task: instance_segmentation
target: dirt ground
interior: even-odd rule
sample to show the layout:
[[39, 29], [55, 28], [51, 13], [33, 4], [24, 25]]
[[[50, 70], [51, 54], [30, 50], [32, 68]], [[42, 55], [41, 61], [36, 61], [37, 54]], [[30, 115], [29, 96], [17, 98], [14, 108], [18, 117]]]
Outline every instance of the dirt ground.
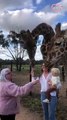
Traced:
[[20, 114], [17, 114], [16, 119], [17, 120], [41, 120], [41, 119], [38, 113], [34, 113], [29, 111], [29, 109], [25, 108], [22, 106], [20, 110]]
[[[39, 114], [34, 112], [30, 112], [28, 108], [23, 107], [23, 105], [21, 105], [20, 112], [21, 113], [16, 116], [16, 120], [42, 120], [42, 119]], [[67, 91], [66, 93], [67, 85], [67, 81], [63, 83], [62, 81], [62, 89], [60, 91], [60, 96], [59, 94], [60, 98], [59, 96], [59, 101], [61, 101], [63, 105], [64, 103], [66, 107], [67, 103]], [[24, 80], [22, 80], [22, 75], [20, 73], [19, 75], [15, 76], [17, 75], [14, 75], [14, 80], [17, 80], [15, 81], [18, 85], [22, 85], [23, 83], [23, 85], [28, 82], [29, 76], [27, 76], [27, 75], [23, 77]], [[39, 92], [39, 88], [37, 85], [34, 89], [38, 92]], [[63, 119], [66, 120], [67, 120], [67, 119]], [[20, 79], [19, 80], [19, 78], [20, 78]]]

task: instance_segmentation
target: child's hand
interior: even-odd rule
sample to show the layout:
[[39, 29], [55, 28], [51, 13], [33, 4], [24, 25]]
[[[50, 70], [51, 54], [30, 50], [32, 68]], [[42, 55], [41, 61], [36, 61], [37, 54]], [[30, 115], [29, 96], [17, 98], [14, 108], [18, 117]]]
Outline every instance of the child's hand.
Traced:
[[49, 85], [52, 85], [52, 83], [50, 79], [48, 82]]

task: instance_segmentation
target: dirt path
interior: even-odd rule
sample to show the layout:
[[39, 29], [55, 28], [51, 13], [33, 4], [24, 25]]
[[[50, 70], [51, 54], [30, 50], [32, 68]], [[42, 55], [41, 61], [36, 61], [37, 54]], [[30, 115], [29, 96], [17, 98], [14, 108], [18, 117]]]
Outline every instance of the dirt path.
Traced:
[[41, 120], [40, 116], [38, 115], [40, 114], [30, 112], [27, 108], [22, 107], [20, 110], [20, 114], [17, 114], [16, 119], [17, 120]]

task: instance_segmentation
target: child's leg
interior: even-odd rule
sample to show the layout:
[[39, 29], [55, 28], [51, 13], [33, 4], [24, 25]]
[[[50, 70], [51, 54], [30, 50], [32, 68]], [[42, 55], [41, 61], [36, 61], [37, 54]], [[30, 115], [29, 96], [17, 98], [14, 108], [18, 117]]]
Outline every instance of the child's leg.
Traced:
[[50, 94], [52, 91], [56, 91], [56, 88], [49, 88], [46, 93], [47, 99], [51, 100], [50, 99], [50, 96], [51, 98]]
[[51, 91], [47, 90], [46, 95], [47, 99], [50, 100], [50, 92]]
[[44, 101], [42, 102], [49, 103], [50, 97], [50, 91], [46, 91], [46, 99], [42, 100]]
[[49, 94], [53, 91], [56, 91], [56, 88], [51, 88], [47, 90], [46, 93], [46, 99], [42, 101], [48, 103], [49, 103], [50, 99], [51, 99], [51, 95]]

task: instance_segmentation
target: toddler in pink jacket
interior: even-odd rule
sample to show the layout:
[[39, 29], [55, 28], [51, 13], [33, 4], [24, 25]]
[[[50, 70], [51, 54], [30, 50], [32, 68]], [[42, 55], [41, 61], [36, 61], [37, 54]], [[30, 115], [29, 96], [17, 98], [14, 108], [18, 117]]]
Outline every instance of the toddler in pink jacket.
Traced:
[[0, 116], [1, 120], [15, 120], [15, 116], [19, 111], [19, 102], [20, 104], [18, 97], [18, 96], [22, 96], [31, 91], [31, 90], [33, 86], [33, 85], [37, 83], [37, 81], [28, 82], [30, 83], [23, 85], [25, 86], [20, 86], [20, 87], [14, 83], [12, 81], [12, 74], [9, 68], [6, 68], [2, 70], [0, 76]]

